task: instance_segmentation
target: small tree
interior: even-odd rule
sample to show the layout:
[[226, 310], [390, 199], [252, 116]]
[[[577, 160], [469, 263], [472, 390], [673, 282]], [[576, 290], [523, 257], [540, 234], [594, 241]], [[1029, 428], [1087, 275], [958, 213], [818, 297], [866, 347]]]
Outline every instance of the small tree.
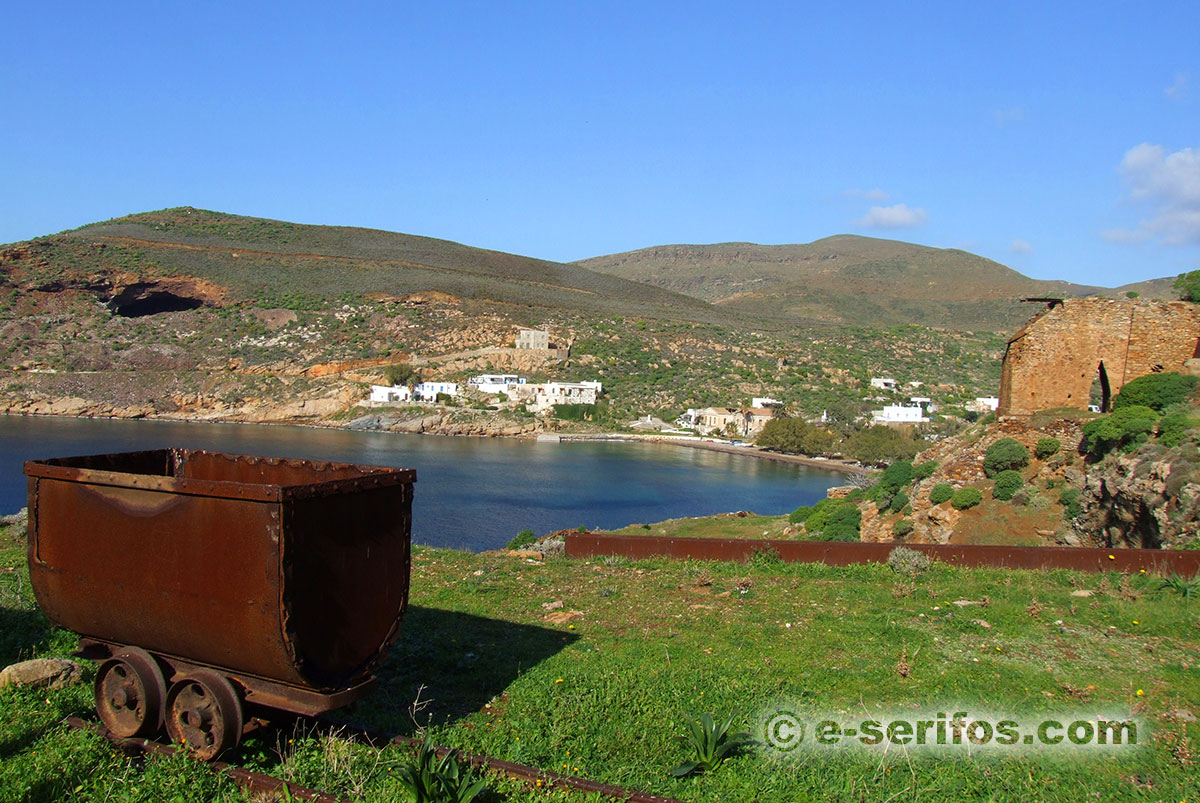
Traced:
[[418, 370], [408, 363], [400, 363], [393, 365], [387, 366], [384, 372], [386, 381], [392, 386], [408, 386], [417, 378]]
[[991, 445], [986, 451], [983, 464], [985, 475], [990, 478], [994, 478], [1000, 471], [1021, 469], [1029, 463], [1029, 452], [1022, 444], [1012, 438], [1002, 438]]

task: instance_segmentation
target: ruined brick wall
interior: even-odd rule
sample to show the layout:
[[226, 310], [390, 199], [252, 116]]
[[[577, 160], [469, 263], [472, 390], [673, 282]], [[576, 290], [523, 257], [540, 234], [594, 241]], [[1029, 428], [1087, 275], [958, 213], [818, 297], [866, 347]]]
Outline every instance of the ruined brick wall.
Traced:
[[1186, 371], [1185, 364], [1200, 352], [1200, 305], [1191, 303], [1087, 298], [1069, 299], [1037, 314], [1009, 341], [1003, 364], [998, 415], [1028, 415], [1040, 410], [1059, 407], [1087, 409], [1089, 393], [1103, 366], [1112, 398], [1129, 380], [1156, 371]]

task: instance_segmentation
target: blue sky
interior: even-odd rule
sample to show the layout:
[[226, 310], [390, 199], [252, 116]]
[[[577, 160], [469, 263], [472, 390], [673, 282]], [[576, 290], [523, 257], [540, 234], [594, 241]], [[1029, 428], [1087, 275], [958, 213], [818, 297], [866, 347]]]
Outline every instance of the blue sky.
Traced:
[[1035, 276], [1111, 286], [1200, 268], [1200, 3], [660, 3], [650, 2], [226, 3], [11, 3], [5, 11], [6, 46], [0, 51], [0, 242], [15, 241], [133, 212], [183, 205], [303, 222], [384, 228], [561, 261], [667, 243], [804, 242], [839, 233], [856, 233], [973, 251]]

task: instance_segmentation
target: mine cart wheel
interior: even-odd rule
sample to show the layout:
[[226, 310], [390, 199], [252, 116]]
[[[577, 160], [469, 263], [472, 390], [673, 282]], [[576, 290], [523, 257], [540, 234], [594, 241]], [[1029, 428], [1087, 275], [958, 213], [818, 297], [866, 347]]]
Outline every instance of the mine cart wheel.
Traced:
[[207, 670], [197, 670], [174, 683], [167, 694], [166, 717], [166, 728], [173, 743], [183, 745], [199, 760], [210, 761], [223, 751], [237, 746], [240, 740], [244, 723], [241, 703], [233, 687], [227, 679], [215, 672]]
[[94, 696], [97, 713], [107, 729], [116, 736], [129, 738], [155, 735], [162, 725], [166, 688], [164, 678], [154, 658], [142, 649], [135, 647], [124, 647], [100, 665], [94, 684]]

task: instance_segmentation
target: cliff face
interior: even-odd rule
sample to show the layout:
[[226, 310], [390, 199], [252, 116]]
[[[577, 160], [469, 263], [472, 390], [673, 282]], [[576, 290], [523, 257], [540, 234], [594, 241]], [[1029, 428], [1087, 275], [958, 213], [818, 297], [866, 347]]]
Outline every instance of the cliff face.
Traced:
[[1107, 545], [1117, 547], [1166, 548], [1194, 548], [1200, 545], [1200, 449], [1195, 441], [1186, 441], [1170, 450], [1158, 444], [1147, 444], [1131, 454], [1113, 454], [1089, 468], [1083, 497], [1084, 513], [1076, 522], [1077, 529], [1092, 534]]

